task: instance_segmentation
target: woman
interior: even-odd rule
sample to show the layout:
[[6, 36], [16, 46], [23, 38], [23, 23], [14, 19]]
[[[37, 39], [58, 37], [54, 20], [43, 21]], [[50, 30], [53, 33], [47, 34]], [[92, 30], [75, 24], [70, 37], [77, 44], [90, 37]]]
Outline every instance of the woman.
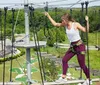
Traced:
[[62, 76], [59, 80], [64, 81], [66, 81], [65, 77], [66, 79], [66, 73], [68, 69], [68, 61], [75, 55], [77, 55], [78, 62], [80, 66], [83, 70], [83, 71], [85, 74], [88, 80], [90, 78], [89, 71], [90, 70], [86, 67], [85, 62], [85, 46], [81, 40], [81, 38], [79, 34], [79, 30], [85, 32], [89, 32], [89, 25], [88, 16], [85, 17], [85, 19], [87, 23], [86, 22], [87, 26], [87, 31], [85, 27], [81, 26], [81, 24], [77, 22], [75, 22], [71, 16], [67, 13], [65, 14], [61, 17], [62, 21], [61, 23], [58, 23], [52, 19], [52, 18], [47, 11], [46, 13], [45, 11], [45, 16], [47, 16], [53, 25], [58, 27], [62, 27], [62, 26], [66, 28], [66, 33], [68, 38], [70, 42], [70, 47], [66, 53], [62, 60], [62, 67], [63, 71]]

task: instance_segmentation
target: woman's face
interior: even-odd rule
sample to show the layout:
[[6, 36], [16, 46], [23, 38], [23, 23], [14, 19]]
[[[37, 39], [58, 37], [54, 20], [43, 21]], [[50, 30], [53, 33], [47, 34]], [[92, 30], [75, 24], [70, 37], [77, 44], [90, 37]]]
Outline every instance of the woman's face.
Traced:
[[68, 24], [68, 23], [69, 22], [64, 19], [62, 19], [62, 24], [65, 26]]

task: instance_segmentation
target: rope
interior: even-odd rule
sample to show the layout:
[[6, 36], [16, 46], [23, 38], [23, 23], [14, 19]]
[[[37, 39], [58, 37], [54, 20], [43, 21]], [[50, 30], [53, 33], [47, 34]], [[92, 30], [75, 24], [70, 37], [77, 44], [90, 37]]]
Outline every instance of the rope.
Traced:
[[15, 43], [19, 42], [29, 36], [30, 35], [24, 35], [26, 36], [21, 39], [16, 41], [15, 42]]
[[18, 19], [20, 11], [20, 10], [19, 8], [17, 15], [14, 27], [13, 34], [15, 32], [16, 26]]
[[[74, 5], [75, 4], [75, 5], [81, 4], [81, 2], [80, 1], [82, 1], [80, 0], [78, 3], [69, 3], [69, 4], [66, 4], [64, 3], [64, 4], [54, 4], [54, 5], [48, 5], [52, 7], [56, 7], [57, 6], [57, 7], [60, 6], [61, 7], [61, 6], [69, 6], [69, 5]], [[89, 3], [97, 2], [100, 1], [100, 0], [91, 0], [91, 1], [88, 1]], [[66, 7], [69, 8], [69, 7]], [[80, 3], [79, 2], [80, 2]]]
[[40, 58], [43, 70], [44, 78], [44, 80], [46, 80], [44, 68], [43, 60], [41, 55], [41, 51], [39, 45], [40, 47], [38, 39], [37, 33], [36, 31], [36, 36], [37, 40], [38, 48]]
[[[4, 17], [5, 15], [4, 20], [4, 60], [5, 62], [5, 52], [6, 40], [6, 23], [7, 11], [7, 7], [5, 7], [4, 10]], [[3, 63], [3, 85], [4, 85], [5, 79], [5, 63], [4, 61]]]
[[[23, 72], [24, 73], [26, 72], [24, 71], [22, 66], [18, 60], [17, 59], [16, 57], [16, 61], [19, 65]], [[23, 57], [23, 59], [24, 59], [24, 58]]]
[[[42, 68], [39, 55], [39, 52], [37, 51], [37, 55], [39, 64], [40, 71], [42, 83], [44, 85], [44, 81], [42, 72]], [[36, 49], [38, 50], [39, 47], [38, 46], [36, 40], [37, 42], [35, 34], [36, 33], [35, 28], [34, 26], [33, 28], [33, 23], [35, 23], [34, 21], [32, 24], [33, 30], [34, 38]], [[33, 17], [32, 16], [34, 11], [33, 7], [30, 7], [30, 14], [31, 20], [33, 20]], [[31, 22], [32, 22], [33, 21], [31, 21]]]
[[80, 2], [82, 0], [78, 0], [78, 1], [70, 6], [69, 9]]
[[0, 9], [0, 23], [1, 33], [0, 37], [1, 35], [0, 39], [1, 37], [1, 46], [3, 51], [3, 39], [2, 28], [2, 11]]
[[[19, 5], [21, 5], [21, 6], [25, 4], [23, 3], [0, 3], [0, 5], [15, 5], [13, 6], [6, 6], [9, 8], [13, 8], [11, 7], [17, 6], [19, 9]], [[50, 5], [48, 6], [53, 7], [57, 6], [55, 7], [62, 6], [67, 6], [75, 4], [75, 5], [82, 4], [80, 3], [76, 3], [78, 4], [73, 3], [67, 4], [63, 3], [65, 4], [58, 4]], [[37, 3], [27, 3], [30, 5], [35, 5], [39, 7], [44, 5], [44, 4], [44, 2], [41, 2]], [[56, 3], [60, 2], [60, 3], [64, 1], [69, 1], [67, 0], [57, 0], [48, 2], [49, 4], [52, 3]], [[92, 0], [87, 2], [91, 3], [96, 2], [100, 1], [100, 0]], [[43, 4], [43, 5], [39, 5], [42, 4]]]
[[[52, 40], [52, 39], [49, 28], [48, 23], [48, 18], [45, 16], [44, 15], [45, 19], [45, 23], [44, 27], [45, 25], [44, 30], [44, 34], [47, 39]], [[48, 12], [48, 2], [46, 2], [46, 6], [44, 8], [45, 11]], [[47, 35], [46, 32], [46, 28], [47, 30]]]
[[12, 11], [12, 49], [11, 60], [10, 73], [10, 81], [12, 81], [12, 59], [14, 50], [13, 52], [14, 43], [13, 45], [14, 41], [14, 30], [13, 32], [14, 28], [14, 14], [15, 10], [13, 8]]
[[[56, 49], [58, 46], [58, 42], [57, 44], [58, 40], [58, 36], [57, 29], [56, 27]], [[58, 15], [57, 12], [57, 6], [55, 9], [55, 18], [56, 22], [58, 18], [57, 15]]]
[[[89, 74], [90, 76], [90, 64], [89, 51], [89, 47], [88, 40], [88, 36], [87, 25], [87, 21], [86, 24], [86, 37], [87, 43], [86, 41], [87, 47], [87, 55], [88, 59], [86, 60], [88, 60], [88, 64]], [[85, 2], [86, 8], [86, 16], [88, 13], [88, 6], [89, 2], [87, 2], [89, 1]], [[90, 85], [90, 81], [89, 81], [89, 85]], [[90, 78], [88, 79], [90, 80]]]
[[60, 2], [60, 3], [64, 1], [69, 1], [67, 0], [56, 0], [54, 1], [50, 1], [47, 3], [55, 3]]

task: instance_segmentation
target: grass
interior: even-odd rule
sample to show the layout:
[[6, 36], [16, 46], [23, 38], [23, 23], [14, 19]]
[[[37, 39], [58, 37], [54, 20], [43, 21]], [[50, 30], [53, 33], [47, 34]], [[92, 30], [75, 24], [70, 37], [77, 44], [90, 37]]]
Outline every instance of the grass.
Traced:
[[[92, 69], [96, 69], [100, 70], [100, 51], [92, 50], [88, 52], [90, 52], [90, 66]], [[41, 51], [45, 51], [54, 55], [59, 56], [57, 57], [62, 57], [65, 53], [67, 50], [68, 49], [60, 49], [53, 47], [48, 47], [46, 48], [41, 48]], [[100, 39], [99, 35], [100, 37], [100, 33], [99, 31], [98, 36], [97, 38], [96, 36], [97, 34], [95, 33], [89, 33], [89, 45], [94, 45], [99, 44], [100, 46]], [[21, 57], [14, 60], [13, 61], [13, 68], [21, 68], [20, 66], [21, 65], [22, 66], [26, 67], [25, 66], [26, 60], [26, 56], [24, 55], [25, 56], [21, 56]], [[7, 61], [6, 63], [6, 67], [5, 71], [6, 69], [5, 76], [5, 81], [9, 81], [10, 76], [9, 75], [10, 71], [9, 73], [10, 65], [10, 61]], [[32, 79], [37, 81], [41, 82], [41, 78], [39, 69], [37, 70], [39, 71], [34, 72], [32, 75]], [[69, 70], [72, 74], [73, 75], [78, 78], [80, 73], [80, 71], [75, 71], [75, 69], [69, 69]], [[0, 64], [0, 82], [4, 81], [3, 80], [3, 64]], [[74, 62], [78, 64], [77, 59], [75, 56], [69, 61], [70, 63]], [[34, 68], [39, 68], [38, 64], [37, 62], [33, 61], [31, 61], [36, 63], [31, 67]], [[31, 50], [31, 54], [32, 58], [37, 58], [36, 55], [35, 55], [33, 50]], [[17, 77], [15, 76], [19, 74], [14, 72], [12, 76], [13, 81], [17, 81], [13, 78]], [[91, 75], [92, 78], [99, 77], [100, 77], [100, 76], [93, 76]], [[87, 60], [87, 56], [86, 59], [86, 64], [88, 64]], [[67, 39], [64, 43], [68, 43]], [[84, 73], [83, 76], [85, 79]], [[19, 62], [21, 64], [19, 65]], [[98, 41], [97, 39], [98, 38]]]
[[95, 33], [90, 33], [88, 34], [89, 40], [89, 45], [99, 45], [100, 47], [100, 32], [93, 32]]

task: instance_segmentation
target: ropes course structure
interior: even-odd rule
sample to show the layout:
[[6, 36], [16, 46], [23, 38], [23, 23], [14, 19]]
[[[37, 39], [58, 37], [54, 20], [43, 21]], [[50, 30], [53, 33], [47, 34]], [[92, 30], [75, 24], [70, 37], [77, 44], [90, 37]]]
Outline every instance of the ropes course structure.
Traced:
[[[41, 78], [42, 83], [38, 85], [52, 85], [69, 84], [78, 83], [82, 83], [86, 80], [79, 79], [81, 80], [70, 80], [72, 81], [58, 83], [54, 82], [46, 82], [46, 75], [43, 62], [43, 59], [42, 59], [40, 47], [42, 47], [46, 45], [46, 44], [47, 43], [38, 41], [38, 36], [37, 29], [35, 23], [35, 19], [34, 8], [31, 6], [39, 6], [40, 8], [44, 8], [44, 9], [47, 13], [50, 6], [50, 8], [55, 8], [55, 19], [57, 22], [57, 8], [65, 5], [70, 6], [66, 8], [69, 9], [71, 9], [74, 5], [81, 4], [82, 6], [82, 13], [83, 11], [83, 4], [87, 5], [86, 6], [86, 14], [84, 15], [88, 15], [88, 4], [91, 3], [95, 2], [100, 1], [100, 0], [96, 0], [86, 1], [85, 3], [81, 3], [80, 4], [81, 0], [79, 0], [75, 3], [68, 4], [50, 5], [50, 4], [54, 3], [68, 1], [66, 0], [54, 0], [56, 1], [52, 1], [44, 3], [40, 2], [42, 3], [23, 3], [25, 4], [20, 3], [14, 4], [16, 3], [10, 3], [7, 5], [14, 5], [16, 7], [20, 6], [24, 6], [25, 16], [25, 32], [26, 36], [22, 39], [24, 39], [25, 37], [26, 41], [25, 43], [17, 41], [14, 42], [14, 36], [17, 23], [19, 14], [20, 13], [20, 9], [19, 9], [17, 14], [16, 21], [15, 20], [15, 9], [11, 7], [13, 7], [14, 6], [9, 6], [4, 8], [4, 38], [1, 36], [3, 36], [2, 31], [3, 33], [2, 28], [2, 22], [1, 18], [2, 16], [2, 12], [0, 9], [0, 25], [1, 31], [0, 29], [1, 33], [0, 36], [1, 40], [5, 41], [3, 42], [5, 43], [1, 42], [1, 46], [4, 53], [3, 52], [4, 56], [4, 61], [5, 61], [6, 55], [6, 30], [7, 26], [6, 28], [7, 20], [7, 13], [8, 9], [11, 9], [12, 11], [12, 34], [11, 38], [12, 42], [11, 40], [12, 44], [11, 47], [12, 47], [11, 51], [11, 55], [10, 70], [10, 77], [9, 84], [6, 83], [5, 81], [5, 77], [6, 77], [5, 73], [6, 69], [5, 71], [6, 62], [4, 62], [3, 63], [3, 80], [1, 84], [0, 82], [0, 85], [8, 85], [12, 85], [13, 82], [13, 85], [21, 85], [21, 83], [17, 82], [19, 83], [14, 83], [12, 80], [12, 72], [13, 62], [12, 58], [14, 55], [14, 48], [25, 48], [26, 50], [26, 58], [27, 74], [27, 84], [30, 85], [34, 85], [37, 83], [34, 81], [32, 81], [31, 76], [31, 66], [30, 62], [31, 64], [30, 55], [30, 49], [32, 48], [36, 48], [37, 51], [36, 52], [39, 66]], [[44, 28], [44, 34], [46, 38], [50, 38], [50, 34], [48, 26], [48, 21], [46, 17], [45, 18], [45, 26], [46, 28]], [[88, 36], [88, 32], [86, 32], [87, 48], [87, 56], [89, 72], [90, 72], [90, 60], [89, 62], [90, 58], [89, 53]], [[34, 42], [32, 42], [28, 39], [30, 39], [29, 22], [29, 10], [30, 12], [30, 18], [31, 26], [30, 28], [32, 29], [34, 40]], [[58, 37], [57, 32], [56, 30], [56, 46], [58, 45], [57, 42]], [[96, 81], [100, 81], [100, 79], [90, 79], [95, 82]], [[82, 71], [81, 69], [80, 78], [82, 78]], [[48, 35], [46, 35], [45, 30], [47, 29]], [[0, 3], [0, 5], [5, 5], [4, 3]], [[89, 85], [90, 85], [90, 81], [89, 80]], [[21, 66], [19, 62], [20, 68]], [[44, 6], [45, 5], [47, 6]], [[17, 62], [17, 59], [16, 60]]]

